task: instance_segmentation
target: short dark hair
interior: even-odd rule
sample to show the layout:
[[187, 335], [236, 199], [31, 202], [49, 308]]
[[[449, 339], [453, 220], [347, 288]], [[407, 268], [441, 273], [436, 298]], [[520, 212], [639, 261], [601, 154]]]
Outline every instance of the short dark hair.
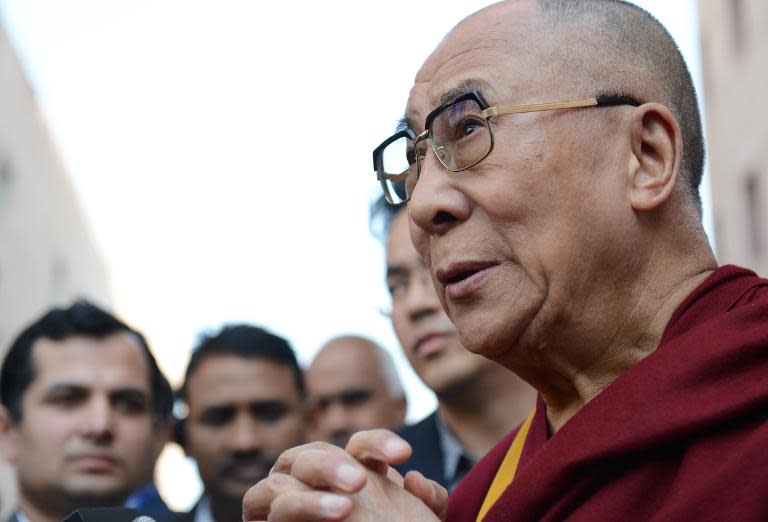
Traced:
[[396, 206], [388, 203], [382, 194], [371, 204], [370, 211], [369, 225], [372, 235], [386, 245], [393, 221], [400, 212], [406, 209], [405, 205]]
[[191, 357], [186, 370], [183, 383], [177, 394], [178, 398], [186, 401], [189, 380], [205, 357], [217, 354], [231, 354], [246, 358], [261, 358], [270, 360], [291, 369], [293, 373], [295, 386], [302, 400], [306, 395], [303, 374], [293, 350], [287, 340], [264, 329], [246, 324], [234, 324], [224, 326], [217, 334], [203, 334], [197, 346], [193, 349]]
[[28, 387], [35, 379], [37, 370], [34, 363], [33, 352], [34, 343], [41, 338], [59, 341], [75, 336], [103, 339], [116, 333], [127, 332], [137, 340], [147, 358], [154, 416], [157, 422], [170, 420], [173, 403], [173, 393], [169, 383], [159, 368], [146, 340], [143, 335], [111, 314], [86, 300], [80, 299], [67, 308], [53, 308], [21, 332], [11, 345], [5, 358], [0, 373], [0, 400], [15, 422], [19, 422], [23, 415], [22, 407], [23, 397]]

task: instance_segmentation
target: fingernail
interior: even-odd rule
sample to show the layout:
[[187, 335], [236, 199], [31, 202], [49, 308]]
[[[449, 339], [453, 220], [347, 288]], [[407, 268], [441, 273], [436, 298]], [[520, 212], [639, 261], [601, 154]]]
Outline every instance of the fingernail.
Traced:
[[385, 451], [389, 454], [399, 454], [403, 452], [408, 450], [408, 444], [401, 439], [397, 438], [391, 438], [384, 443]]
[[338, 495], [326, 494], [321, 497], [320, 502], [320, 510], [322, 511], [322, 515], [326, 517], [338, 517], [342, 515], [347, 507], [347, 499]]
[[345, 488], [352, 489], [359, 485], [362, 480], [364, 480], [364, 473], [356, 467], [349, 464], [341, 464], [336, 471], [336, 475], [338, 479]]

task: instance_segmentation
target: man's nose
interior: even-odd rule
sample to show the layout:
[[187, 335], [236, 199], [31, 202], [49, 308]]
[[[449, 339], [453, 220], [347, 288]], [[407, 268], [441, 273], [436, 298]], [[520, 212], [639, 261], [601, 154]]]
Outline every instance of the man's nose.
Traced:
[[425, 267], [424, 269], [415, 274], [411, 281], [405, 300], [405, 304], [408, 315], [412, 321], [416, 321], [424, 317], [437, 312], [441, 307], [431, 278]]
[[107, 397], [94, 397], [89, 402], [84, 412], [83, 425], [83, 432], [86, 437], [99, 442], [106, 442], [112, 439], [114, 434], [113, 417], [112, 407]]
[[334, 400], [329, 405], [323, 415], [323, 423], [327, 432], [332, 433], [338, 431], [346, 431], [353, 427], [351, 424], [351, 417], [349, 409], [338, 400]]
[[234, 419], [229, 438], [229, 446], [232, 451], [251, 451], [260, 447], [260, 429], [257, 423], [249, 415], [244, 413], [239, 415]]
[[[471, 206], [467, 197], [460, 189], [460, 176], [470, 176], [469, 172], [454, 173], [447, 170], [430, 150], [425, 156], [420, 165], [419, 178], [412, 192], [410, 199], [407, 204], [410, 217], [420, 232], [431, 235], [441, 235], [445, 233], [457, 223], [466, 219], [471, 211]], [[415, 236], [414, 243], [418, 242]]]

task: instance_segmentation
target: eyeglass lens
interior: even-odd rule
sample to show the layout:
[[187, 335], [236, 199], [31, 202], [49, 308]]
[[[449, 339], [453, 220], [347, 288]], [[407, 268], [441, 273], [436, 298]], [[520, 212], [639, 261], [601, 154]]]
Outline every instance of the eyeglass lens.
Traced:
[[[430, 136], [433, 150], [440, 161], [448, 170], [456, 172], [470, 167], [484, 158], [492, 148], [492, 138], [488, 123], [482, 113], [482, 109], [475, 99], [466, 99], [447, 106], [432, 118], [429, 124]], [[381, 153], [381, 167], [385, 175], [384, 188], [386, 196], [391, 203], [398, 204], [409, 200], [418, 179], [420, 163], [426, 155], [426, 140], [420, 140], [414, 151], [414, 140], [407, 136], [403, 136], [387, 145]]]
[[483, 158], [490, 150], [492, 140], [487, 121], [482, 113], [482, 109], [474, 99], [466, 99], [448, 106], [431, 121], [430, 130], [433, 150], [440, 161], [449, 170], [455, 172], [460, 171], [472, 166]]

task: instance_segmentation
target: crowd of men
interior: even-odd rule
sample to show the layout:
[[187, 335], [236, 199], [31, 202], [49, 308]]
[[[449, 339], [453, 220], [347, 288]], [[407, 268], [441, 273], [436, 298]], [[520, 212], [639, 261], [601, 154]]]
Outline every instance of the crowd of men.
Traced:
[[[438, 399], [438, 410], [414, 425], [405, 425], [407, 400], [391, 355], [369, 338], [347, 335], [335, 337], [322, 346], [304, 371], [287, 340], [254, 325], [234, 324], [202, 336], [192, 351], [182, 384], [174, 392], [162, 374], [142, 334], [102, 308], [82, 299], [65, 308], [52, 309], [24, 330], [11, 345], [2, 367], [0, 445], [5, 459], [17, 469], [19, 500], [10, 522], [58, 522], [74, 510], [85, 507], [128, 506], [159, 521], [241, 522], [243, 498], [249, 488], [266, 477], [282, 452], [309, 441], [326, 441], [343, 448], [355, 432], [383, 428], [395, 430], [413, 446], [414, 457], [398, 466], [401, 473], [414, 469], [452, 490], [475, 462], [534, 408], [534, 389], [493, 363], [464, 349], [453, 325], [441, 307], [423, 263], [410, 241], [406, 212], [381, 200], [373, 206], [372, 218], [385, 232], [387, 283], [392, 299], [389, 315], [407, 360]], [[205, 491], [189, 513], [174, 513], [163, 503], [153, 480], [156, 459], [166, 443], [176, 442], [196, 464]], [[482, 400], [488, 394], [500, 399], [494, 404]]]
[[[20, 500], [12, 521], [56, 522], [80, 506], [132, 505], [163, 520], [204, 522], [348, 520], [352, 521], [725, 520], [768, 521], [768, 281], [743, 268], [718, 265], [702, 227], [699, 191], [704, 161], [704, 143], [695, 92], [685, 62], [666, 29], [642, 9], [621, 0], [508, 0], [477, 12], [460, 23], [443, 39], [416, 76], [399, 129], [374, 150], [374, 170], [385, 194], [373, 207], [373, 219], [383, 224], [392, 325], [408, 362], [438, 399], [437, 410], [416, 424], [404, 425], [406, 399], [389, 354], [366, 337], [341, 336], [327, 342], [304, 372], [286, 340], [254, 325], [231, 325], [203, 338], [193, 352], [181, 387], [174, 395], [140, 333], [87, 301], [50, 311], [20, 334], [7, 353], [1, 375], [0, 450], [17, 469]], [[159, 498], [153, 484], [154, 459], [173, 438], [197, 464], [205, 490], [192, 512], [181, 514], [150, 511]]]

